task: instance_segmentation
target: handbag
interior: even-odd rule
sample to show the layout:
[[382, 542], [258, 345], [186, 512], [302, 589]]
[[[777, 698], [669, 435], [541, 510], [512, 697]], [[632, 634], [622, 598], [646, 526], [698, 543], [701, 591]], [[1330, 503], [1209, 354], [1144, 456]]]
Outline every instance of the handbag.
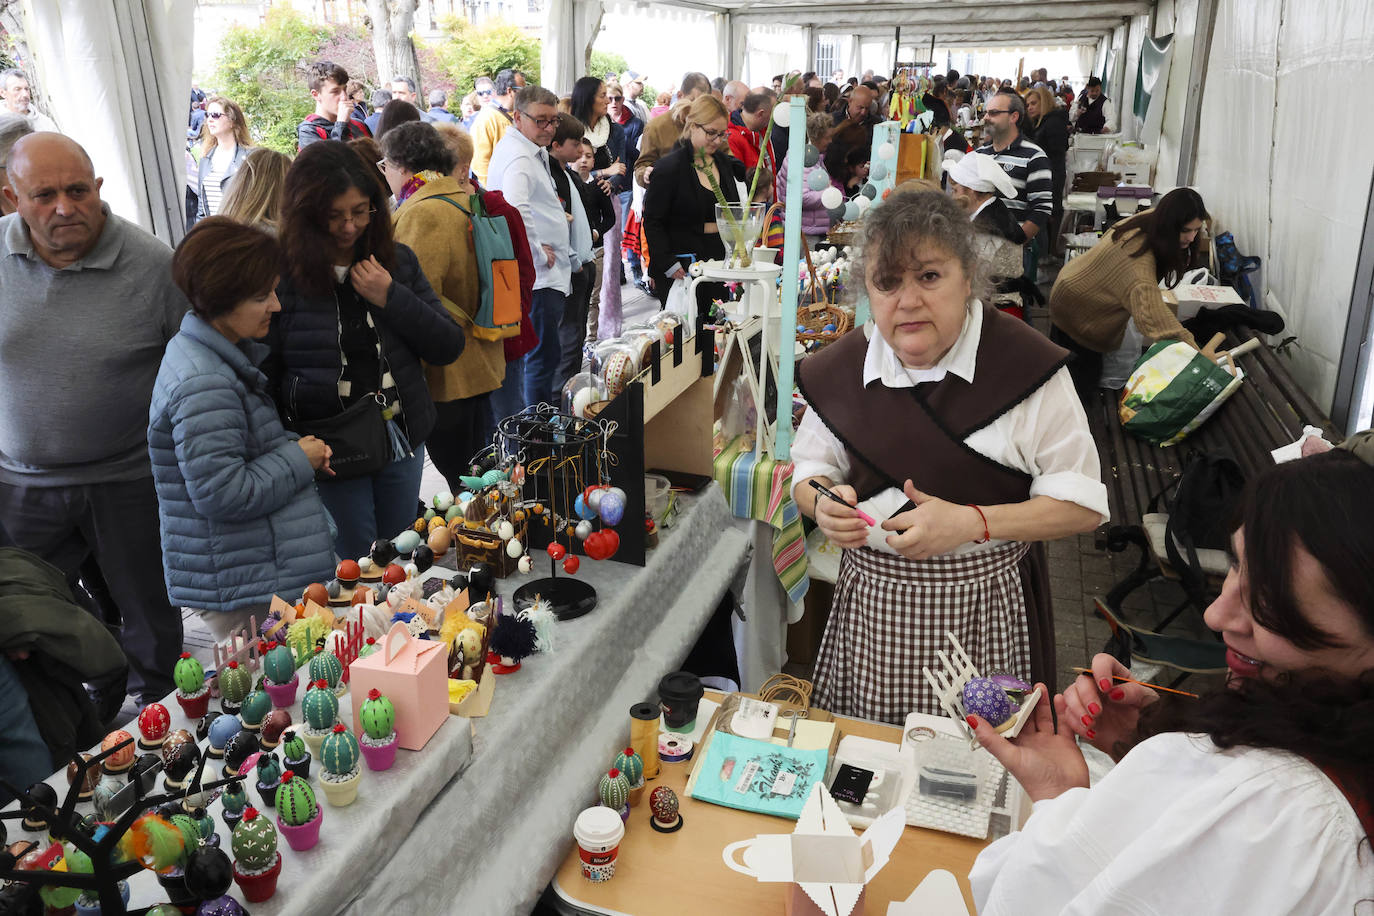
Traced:
[[392, 450], [382, 411], [381, 395], [374, 393], [363, 397], [337, 415], [323, 419], [297, 422], [296, 431], [302, 436], [314, 436], [324, 441], [332, 449], [328, 467], [334, 472], [332, 476], [321, 471], [315, 472], [318, 480], [346, 480], [368, 475], [382, 469], [391, 459]]

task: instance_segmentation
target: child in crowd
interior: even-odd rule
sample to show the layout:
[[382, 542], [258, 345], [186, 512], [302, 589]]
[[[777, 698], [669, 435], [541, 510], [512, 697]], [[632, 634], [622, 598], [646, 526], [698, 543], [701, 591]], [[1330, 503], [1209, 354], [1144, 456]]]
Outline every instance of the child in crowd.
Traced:
[[609, 196], [609, 184], [605, 179], [597, 180], [592, 178], [595, 148], [585, 136], [581, 141], [578, 157], [570, 165], [582, 190], [584, 203], [593, 232], [593, 243], [595, 247], [595, 267], [587, 292], [588, 300], [581, 313], [586, 334], [587, 343], [592, 345], [598, 338], [601, 270], [605, 256], [603, 234], [613, 226], [615, 218], [614, 209]]
[[852, 200], [859, 192], [868, 179], [870, 167], [870, 149], [856, 147], [848, 152], [845, 159], [845, 173], [844, 192], [846, 199]]

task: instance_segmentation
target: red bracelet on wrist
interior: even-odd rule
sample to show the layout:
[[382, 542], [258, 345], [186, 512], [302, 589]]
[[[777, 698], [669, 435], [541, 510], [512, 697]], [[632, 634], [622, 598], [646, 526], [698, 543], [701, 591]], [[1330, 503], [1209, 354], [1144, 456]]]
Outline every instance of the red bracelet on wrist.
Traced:
[[972, 504], [967, 504], [969, 508], [973, 508], [978, 513], [983, 524], [983, 536], [981, 540], [976, 540], [972, 543], [981, 544], [987, 543], [990, 539], [990, 534], [986, 517], [983, 511], [979, 506]]

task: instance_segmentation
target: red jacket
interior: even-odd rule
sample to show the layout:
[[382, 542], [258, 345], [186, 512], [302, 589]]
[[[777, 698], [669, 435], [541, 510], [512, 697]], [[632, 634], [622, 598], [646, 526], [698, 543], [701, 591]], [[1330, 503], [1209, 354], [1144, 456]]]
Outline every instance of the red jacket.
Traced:
[[[746, 170], [754, 168], [758, 164], [763, 136], [762, 132], [752, 130], [731, 120], [728, 127], [728, 141], [731, 154], [745, 164]], [[776, 176], [776, 161], [770, 137], [769, 148], [765, 158], [765, 166]]]

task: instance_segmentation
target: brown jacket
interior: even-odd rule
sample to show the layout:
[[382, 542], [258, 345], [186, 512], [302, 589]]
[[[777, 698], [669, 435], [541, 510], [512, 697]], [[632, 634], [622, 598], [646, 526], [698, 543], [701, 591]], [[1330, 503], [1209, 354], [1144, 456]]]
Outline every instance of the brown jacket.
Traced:
[[483, 340], [471, 333], [472, 320], [479, 303], [478, 270], [469, 219], [462, 211], [441, 200], [429, 200], [441, 194], [450, 197], [467, 209], [471, 209], [468, 197], [453, 178], [445, 177], [426, 183], [401, 205], [394, 216], [395, 238], [412, 249], [419, 261], [421, 269], [445, 307], [463, 330], [467, 344], [458, 360], [446, 366], [425, 365], [425, 373], [431, 396], [436, 403], [478, 396], [500, 387], [505, 373], [504, 342]]
[[670, 110], [659, 115], [650, 120], [641, 137], [639, 154], [635, 162], [634, 172], [637, 183], [647, 188], [648, 184], [644, 176], [646, 172], [656, 164], [658, 160], [671, 151], [681, 136], [683, 130], [673, 117], [674, 111]]

